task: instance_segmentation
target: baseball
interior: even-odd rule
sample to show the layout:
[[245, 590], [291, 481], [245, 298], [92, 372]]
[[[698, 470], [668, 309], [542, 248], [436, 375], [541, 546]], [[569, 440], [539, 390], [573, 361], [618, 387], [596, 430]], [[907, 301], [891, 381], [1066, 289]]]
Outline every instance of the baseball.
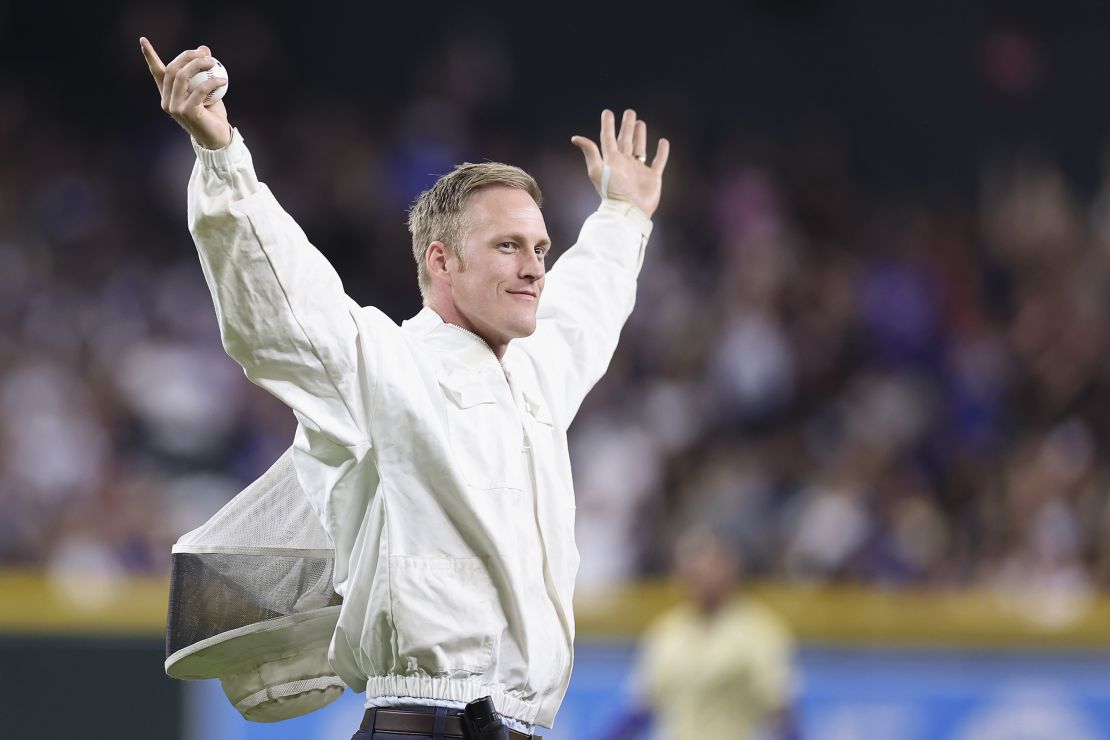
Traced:
[[[194, 75], [190, 80], [190, 89], [194, 89], [199, 85], [208, 80], [214, 77], [220, 77], [227, 81], [228, 75], [226, 68], [217, 60], [213, 60], [215, 63], [211, 69], [201, 71]], [[209, 106], [222, 99], [228, 88], [228, 83], [216, 88], [207, 94], [203, 102], [204, 106]]]

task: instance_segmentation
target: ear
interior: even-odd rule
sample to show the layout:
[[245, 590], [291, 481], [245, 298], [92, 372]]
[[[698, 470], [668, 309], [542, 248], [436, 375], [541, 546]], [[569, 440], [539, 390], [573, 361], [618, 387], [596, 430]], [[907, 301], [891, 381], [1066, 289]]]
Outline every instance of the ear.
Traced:
[[428, 272], [433, 282], [442, 279], [450, 279], [452, 269], [449, 269], [448, 262], [454, 257], [446, 245], [441, 241], [436, 240], [430, 243], [425, 255], [425, 261]]

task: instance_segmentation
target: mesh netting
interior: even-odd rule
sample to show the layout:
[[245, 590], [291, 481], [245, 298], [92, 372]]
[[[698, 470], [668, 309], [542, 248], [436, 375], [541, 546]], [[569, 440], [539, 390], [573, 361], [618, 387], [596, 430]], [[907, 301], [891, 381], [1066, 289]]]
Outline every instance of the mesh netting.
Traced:
[[270, 469], [227, 504], [202, 526], [184, 535], [179, 541], [175, 552], [187, 547], [191, 550], [224, 546], [273, 548], [283, 550], [333, 550], [333, 545], [320, 523], [296, 477], [290, 449], [278, 459]]
[[332, 587], [334, 559], [332, 545], [298, 483], [291, 460], [291, 452], [287, 451], [266, 473], [228, 503], [205, 524], [182, 537], [174, 547], [166, 642], [167, 656], [209, 638], [248, 625], [337, 605], [341, 600]]
[[341, 600], [332, 587], [333, 559], [280, 556], [174, 553], [166, 647], [168, 656], [184, 648], [219, 634], [255, 623], [339, 604]]

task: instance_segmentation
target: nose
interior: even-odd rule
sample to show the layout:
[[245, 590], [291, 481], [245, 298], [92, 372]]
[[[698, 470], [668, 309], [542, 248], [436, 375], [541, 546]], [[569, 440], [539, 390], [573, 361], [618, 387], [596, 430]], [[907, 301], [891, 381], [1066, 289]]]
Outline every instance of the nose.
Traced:
[[534, 281], [543, 277], [545, 273], [545, 269], [544, 258], [533, 250], [529, 250], [525, 255], [520, 272], [520, 277]]

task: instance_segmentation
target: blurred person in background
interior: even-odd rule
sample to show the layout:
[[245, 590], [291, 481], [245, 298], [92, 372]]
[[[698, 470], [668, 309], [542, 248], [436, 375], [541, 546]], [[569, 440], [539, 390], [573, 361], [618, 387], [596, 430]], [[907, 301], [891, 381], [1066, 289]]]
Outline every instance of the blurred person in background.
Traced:
[[743, 559], [729, 536], [704, 527], [687, 531], [680, 539], [675, 550], [675, 572], [686, 599], [651, 622], [642, 639], [640, 660], [633, 679], [637, 706], [622, 718], [605, 740], [633, 740], [653, 721], [660, 740], [703, 740], [707, 738], [737, 740], [797, 740], [791, 709], [794, 694], [793, 639], [783, 621], [743, 591]]
[[329, 654], [333, 670], [368, 700], [359, 740], [405, 734], [430, 738], [457, 737], [457, 716], [466, 702], [489, 696], [512, 729], [505, 738], [529, 737], [535, 724], [551, 726], [569, 683], [574, 630], [570, 599], [578, 563], [573, 536], [574, 500], [565, 432], [586, 394], [604, 372], [635, 299], [636, 280], [660, 196], [669, 143], [660, 139], [654, 163], [647, 164], [647, 127], [629, 108], [617, 129], [612, 111], [602, 113], [600, 144], [574, 136], [602, 202], [548, 281], [544, 261], [550, 246], [535, 180], [518, 168], [495, 163], [458, 165], [415, 201], [409, 219], [424, 309], [400, 328], [376, 308], [362, 309], [346, 295], [337, 273], [258, 179], [241, 134], [229, 125], [224, 103], [202, 104], [219, 81], [190, 86], [193, 76], [216, 65], [207, 46], [185, 51], [165, 66], [145, 37], [139, 42], [167, 112], [191, 135], [197, 159], [189, 185], [189, 222], [214, 299], [226, 350], [255, 382], [285, 402], [299, 418], [293, 458], [300, 482], [335, 546], [335, 591], [345, 597]]

